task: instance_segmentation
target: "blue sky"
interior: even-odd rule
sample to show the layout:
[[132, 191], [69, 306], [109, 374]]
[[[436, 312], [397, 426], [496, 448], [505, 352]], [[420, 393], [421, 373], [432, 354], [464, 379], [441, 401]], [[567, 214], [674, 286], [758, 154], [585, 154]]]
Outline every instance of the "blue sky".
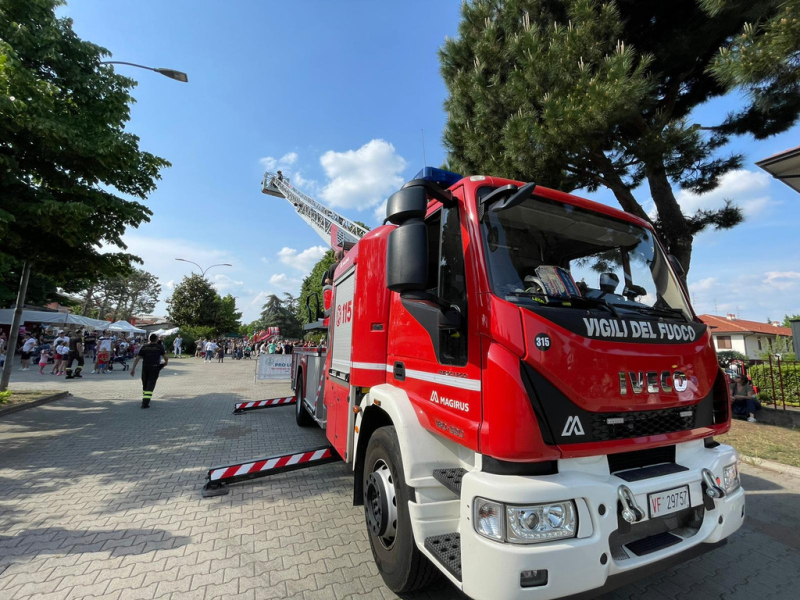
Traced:
[[[234, 294], [247, 322], [257, 317], [267, 293], [298, 292], [300, 283], [324, 250], [321, 239], [296, 215], [287, 201], [260, 194], [260, 181], [266, 166], [284, 168], [298, 187], [347, 216], [376, 226], [381, 202], [423, 165], [421, 132], [424, 128], [428, 164], [439, 165], [445, 156], [441, 141], [446, 91], [439, 74], [437, 51], [446, 37], [457, 33], [460, 2], [411, 0], [390, 3], [361, 1], [225, 2], [170, 0], [73, 0], [61, 12], [73, 18], [77, 34], [112, 51], [113, 59], [182, 70], [190, 75], [186, 85], [135, 68], [117, 67], [139, 81], [129, 129], [141, 137], [141, 147], [168, 159], [173, 164], [147, 202], [155, 214], [151, 222], [125, 235], [130, 251], [144, 259], [143, 267], [161, 279], [165, 298], [192, 266], [173, 260], [180, 257], [202, 264], [232, 263], [234, 267], [217, 267], [207, 273], [221, 292]], [[742, 138], [725, 150], [746, 152], [745, 169], [727, 176], [720, 189], [700, 198], [682, 192], [679, 198], [686, 209], [717, 206], [730, 197], [746, 208], [747, 223], [729, 232], [707, 232], [697, 237], [689, 283], [697, 312], [732, 313], [751, 320], [780, 319], [784, 313], [800, 313], [800, 196], [756, 168], [754, 161], [798, 144], [799, 126], [784, 134], [761, 143]], [[725, 97], [699, 109], [695, 119], [706, 126], [737, 105], [738, 99]], [[601, 192], [590, 197], [616, 206], [612, 195]], [[646, 203], [649, 195], [640, 189], [636, 196]], [[162, 300], [155, 312], [162, 315], [166, 308]]]

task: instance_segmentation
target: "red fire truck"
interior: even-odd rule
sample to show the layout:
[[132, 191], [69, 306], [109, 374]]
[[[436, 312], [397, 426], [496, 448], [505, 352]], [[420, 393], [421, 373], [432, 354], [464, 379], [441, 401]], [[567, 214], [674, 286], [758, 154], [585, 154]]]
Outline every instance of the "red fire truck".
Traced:
[[388, 199], [386, 222], [347, 249], [335, 272], [326, 351], [307, 351], [296, 357], [295, 381], [297, 425], [324, 427], [333, 451], [354, 469], [354, 504], [362, 505], [375, 562], [386, 584], [396, 593], [419, 589], [440, 572], [474, 599], [591, 597], [721, 546], [744, 522], [744, 501], [735, 449], [713, 440], [730, 429], [730, 398], [707, 327], [693, 313], [677, 262], [665, 252], [649, 223], [610, 207], [533, 184], [486, 176], [464, 177], [436, 169], [426, 169]]

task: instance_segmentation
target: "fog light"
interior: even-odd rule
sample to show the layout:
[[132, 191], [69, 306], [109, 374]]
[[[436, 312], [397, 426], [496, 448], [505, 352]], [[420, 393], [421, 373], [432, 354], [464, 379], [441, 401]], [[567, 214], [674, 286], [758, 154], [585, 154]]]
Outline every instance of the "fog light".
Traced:
[[548, 570], [525, 570], [520, 573], [520, 585], [522, 588], [539, 587], [547, 584], [548, 580]]
[[571, 501], [564, 501], [555, 503], [527, 506], [506, 506], [507, 524], [507, 541], [514, 543], [534, 543], [575, 537], [577, 529], [577, 522], [575, 504]]
[[488, 538], [500, 541], [504, 541], [505, 535], [505, 522], [503, 505], [477, 496], [474, 501], [473, 516], [474, 527], [478, 533]]
[[740, 487], [740, 480], [738, 470], [738, 462], [728, 466], [723, 469], [723, 479], [725, 492], [729, 494]]

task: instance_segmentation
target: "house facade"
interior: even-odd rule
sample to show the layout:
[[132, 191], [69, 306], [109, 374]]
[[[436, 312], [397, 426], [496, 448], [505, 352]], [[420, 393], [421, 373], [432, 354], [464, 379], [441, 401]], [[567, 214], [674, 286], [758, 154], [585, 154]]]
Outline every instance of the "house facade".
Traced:
[[761, 353], [774, 349], [778, 337], [792, 338], [792, 330], [776, 323], [770, 324], [738, 319], [734, 315], [718, 316], [705, 314], [698, 317], [708, 326], [717, 352], [728, 351], [738, 352], [752, 359], [760, 358]]

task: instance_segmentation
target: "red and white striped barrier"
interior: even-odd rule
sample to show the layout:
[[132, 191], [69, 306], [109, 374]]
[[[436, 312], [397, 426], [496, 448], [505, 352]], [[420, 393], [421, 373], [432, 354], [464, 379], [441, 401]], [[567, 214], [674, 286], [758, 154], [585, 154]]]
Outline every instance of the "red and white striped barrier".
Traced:
[[220, 466], [209, 469], [207, 476], [207, 482], [203, 488], [203, 497], [228, 494], [227, 485], [238, 482], [296, 470], [329, 463], [340, 460], [338, 454], [329, 446], [324, 446], [306, 451], [263, 458], [232, 465]]
[[296, 399], [293, 395], [289, 397], [283, 397], [268, 399], [257, 401], [243, 402], [235, 403], [234, 414], [240, 414], [248, 411], [278, 406], [295, 404]]

